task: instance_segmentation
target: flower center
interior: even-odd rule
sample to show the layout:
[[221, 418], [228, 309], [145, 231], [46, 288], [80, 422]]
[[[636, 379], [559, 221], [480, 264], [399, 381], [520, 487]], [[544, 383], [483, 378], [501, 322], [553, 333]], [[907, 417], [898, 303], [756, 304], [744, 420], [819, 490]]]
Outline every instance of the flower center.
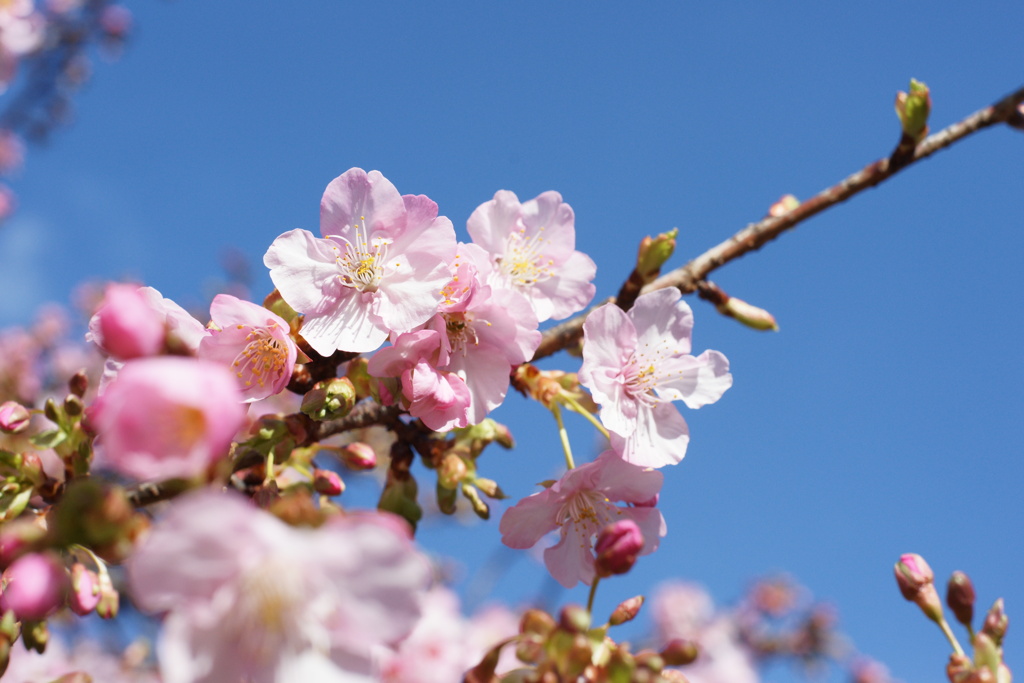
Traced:
[[[279, 378], [284, 371], [288, 353], [284, 345], [268, 331], [263, 329], [251, 329], [246, 338], [246, 345], [233, 362], [237, 377], [243, 381], [246, 387], [252, 386], [254, 382], [260, 387], [264, 387], [268, 380], [272, 382]], [[271, 323], [269, 327], [276, 327], [276, 323]], [[244, 327], [239, 325], [239, 330]]]
[[554, 261], [544, 255], [543, 250], [548, 240], [543, 237], [544, 228], [540, 228], [537, 234], [530, 237], [525, 237], [525, 228], [520, 228], [517, 232], [513, 232], [507, 237], [503, 256], [498, 259], [499, 268], [503, 275], [515, 286], [527, 287], [549, 279], [555, 275]]
[[666, 361], [682, 355], [682, 350], [674, 346], [675, 340], [663, 339], [652, 348], [649, 344], [643, 344], [641, 348], [635, 350], [621, 372], [621, 378], [628, 396], [632, 399], [651, 407], [662, 400], [654, 393], [659, 383], [667, 378], [665, 372]]
[[341, 271], [338, 276], [343, 284], [363, 292], [372, 293], [377, 291], [384, 274], [384, 269], [390, 240], [385, 238], [369, 239], [365, 226], [365, 217], [360, 216], [360, 223], [353, 225], [355, 232], [353, 236], [354, 242], [343, 236], [333, 236], [344, 242], [344, 252], [335, 247], [338, 254], [335, 259]]
[[465, 355], [469, 345], [479, 345], [479, 339], [473, 327], [474, 317], [471, 313], [463, 312], [449, 313], [444, 314], [446, 329], [453, 354], [460, 351]]
[[234, 631], [240, 650], [259, 664], [270, 664], [278, 657], [285, 643], [294, 642], [303, 635], [301, 620], [304, 602], [301, 588], [292, 571], [288, 570], [279, 562], [257, 563], [241, 574], [236, 589], [236, 602], [228, 613], [229, 628]]
[[618, 506], [613, 505], [603, 493], [591, 489], [578, 491], [569, 497], [559, 510], [556, 518], [560, 527], [571, 524], [582, 537], [589, 538], [598, 532], [622, 513]]

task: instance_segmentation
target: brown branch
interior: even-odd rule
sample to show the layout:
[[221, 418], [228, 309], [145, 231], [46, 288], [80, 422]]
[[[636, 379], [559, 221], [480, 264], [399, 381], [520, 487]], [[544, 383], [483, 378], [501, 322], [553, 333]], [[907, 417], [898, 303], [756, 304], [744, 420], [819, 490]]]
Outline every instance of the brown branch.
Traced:
[[[694, 292], [700, 283], [714, 270], [760, 247], [813, 216], [867, 189], [879, 184], [899, 172], [977, 131], [999, 123], [1006, 123], [1019, 114], [1016, 107], [1024, 101], [1024, 86], [999, 101], [928, 137], [917, 146], [912, 157], [899, 167], [891, 165], [887, 157], [874, 162], [814, 196], [781, 216], [767, 217], [744, 228], [725, 241], [703, 253], [686, 264], [660, 277], [643, 288], [643, 292], [674, 286], [684, 293]], [[547, 357], [579, 341], [586, 311], [546, 331], [532, 361]]]

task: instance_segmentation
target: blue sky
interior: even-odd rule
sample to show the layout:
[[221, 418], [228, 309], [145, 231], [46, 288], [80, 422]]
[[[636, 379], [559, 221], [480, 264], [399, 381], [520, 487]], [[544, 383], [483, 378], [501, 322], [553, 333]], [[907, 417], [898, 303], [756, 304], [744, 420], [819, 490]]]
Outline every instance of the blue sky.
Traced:
[[[39, 302], [66, 300], [76, 281], [133, 276], [188, 306], [210, 297], [224, 248], [238, 248], [252, 261], [258, 298], [270, 288], [261, 257], [276, 235], [294, 228], [317, 229], [319, 197], [329, 180], [353, 166], [381, 170], [402, 192], [431, 196], [466, 240], [465, 219], [500, 188], [526, 198], [557, 189], [576, 211], [578, 247], [598, 262], [598, 296], [616, 292], [642, 236], [679, 226], [677, 266], [757, 219], [784, 193], [805, 198], [891, 150], [899, 136], [892, 98], [913, 77], [929, 83], [936, 130], [1022, 86], [1021, 3], [991, 2], [967, 12], [957, 3], [541, 3], [131, 2], [137, 34], [119, 64], [101, 64], [77, 103], [76, 121], [45, 149], [33, 149], [15, 187], [22, 208], [0, 231], [0, 323], [25, 322]], [[695, 298], [695, 350], [717, 349], [729, 356], [736, 384], [718, 404], [686, 413], [693, 439], [685, 462], [667, 471], [662, 503], [670, 531], [660, 550], [626, 579], [602, 585], [599, 610], [671, 576], [699, 581], [726, 603], [755, 575], [786, 569], [840, 610], [842, 626], [861, 651], [884, 661], [906, 682], [940, 679], [947, 653], [939, 632], [898, 596], [890, 568], [901, 552], [923, 553], [941, 577], [961, 568], [974, 577], [981, 609], [1003, 595], [1012, 619], [1024, 602], [1020, 432], [1024, 395], [1021, 250], [1024, 245], [1024, 133], [1003, 128], [982, 132], [713, 274], [725, 291], [773, 311], [782, 331], [765, 335], [741, 328]], [[513, 395], [494, 417], [511, 425], [521, 448], [485, 458], [482, 468], [518, 500], [561, 466], [554, 425], [539, 407]], [[432, 549], [462, 557], [465, 583], [498, 545], [497, 521], [465, 528], [454, 522], [427, 527], [422, 539]], [[497, 586], [510, 600], [536, 594], [545, 573], [524, 559]], [[574, 432], [574, 447], [585, 454], [591, 433], [581, 424]], [[1010, 667], [1023, 666], [1010, 631]], [[585, 601], [582, 587], [561, 598]]]

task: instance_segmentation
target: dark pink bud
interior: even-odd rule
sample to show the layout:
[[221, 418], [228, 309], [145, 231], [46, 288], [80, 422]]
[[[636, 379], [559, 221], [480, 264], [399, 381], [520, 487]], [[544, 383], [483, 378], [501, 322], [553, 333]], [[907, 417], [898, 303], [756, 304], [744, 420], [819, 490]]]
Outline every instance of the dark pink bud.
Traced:
[[933, 572], [923, 557], [917, 554], [908, 553], [901, 556], [894, 568], [895, 577], [899, 588], [904, 598], [910, 601], [914, 601], [919, 591], [927, 585], [933, 584], [934, 578]]
[[375, 468], [377, 463], [377, 456], [372, 447], [365, 443], [361, 442], [353, 442], [343, 447], [340, 452], [340, 457], [347, 466], [355, 470], [366, 470]]
[[13, 401], [6, 401], [0, 405], [0, 431], [7, 433], [15, 433], [23, 431], [28, 427], [31, 416], [29, 411], [25, 407], [18, 403]]
[[68, 606], [72, 611], [81, 616], [87, 615], [96, 608], [100, 600], [99, 579], [95, 572], [88, 569], [80, 563], [75, 563], [71, 570], [71, 590], [68, 596]]
[[316, 492], [328, 496], [336, 496], [341, 494], [344, 490], [345, 486], [341, 478], [337, 473], [328, 470], [316, 469], [313, 474], [313, 487]]
[[66, 570], [56, 557], [42, 553], [30, 553], [15, 560], [2, 575], [5, 585], [1, 599], [5, 608], [13, 610], [19, 620], [39, 620], [44, 618], [63, 604], [68, 584], [68, 576]]
[[623, 574], [629, 571], [635, 563], [638, 555], [644, 547], [644, 538], [637, 524], [633, 520], [623, 519], [607, 526], [602, 530], [595, 545], [596, 558], [595, 567], [598, 576], [605, 577], [615, 574]]
[[950, 577], [947, 588], [946, 602], [960, 623], [966, 626], [970, 626], [973, 616], [975, 597], [975, 590], [969, 577], [963, 571], [955, 571]]

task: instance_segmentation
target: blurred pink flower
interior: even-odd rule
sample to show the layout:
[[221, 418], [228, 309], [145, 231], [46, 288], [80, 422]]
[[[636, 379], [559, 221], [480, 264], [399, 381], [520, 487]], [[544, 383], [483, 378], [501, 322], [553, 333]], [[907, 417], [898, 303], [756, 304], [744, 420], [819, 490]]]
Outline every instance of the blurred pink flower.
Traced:
[[283, 391], [290, 380], [297, 356], [297, 349], [289, 334], [289, 325], [279, 316], [259, 305], [225, 294], [219, 294], [214, 299], [210, 308], [212, 322], [209, 334], [200, 343], [198, 355], [217, 362], [231, 369], [238, 379], [244, 400], [248, 402], [260, 400]]
[[595, 287], [591, 282], [596, 272], [596, 266], [590, 257], [575, 249], [574, 212], [557, 191], [549, 191], [521, 204], [513, 192], [502, 190], [496, 193], [493, 199], [479, 206], [468, 219], [467, 227], [473, 241], [489, 253], [493, 266], [487, 282], [498, 287], [513, 289], [523, 295], [531, 304], [540, 323], [551, 318], [561, 319], [583, 309], [594, 297]]
[[179, 357], [159, 357], [128, 361], [89, 409], [88, 417], [99, 438], [98, 463], [133, 478], [144, 480], [155, 480], [175, 477], [189, 478], [203, 473], [210, 464], [225, 456], [232, 438], [245, 419], [245, 412], [235, 378], [225, 367], [211, 361]]
[[[500, 523], [503, 543], [512, 548], [525, 549], [533, 547], [549, 532], [557, 530], [561, 534], [558, 543], [544, 551], [545, 564], [555, 579], [566, 588], [571, 588], [579, 581], [589, 585], [595, 577], [593, 540], [607, 525], [620, 519], [632, 519], [643, 533], [644, 545], [639, 555], [649, 554], [657, 549], [660, 537], [666, 534], [664, 518], [656, 508], [629, 505], [649, 501], [659, 492], [664, 478], [659, 472], [643, 469], [625, 462], [610, 450], [604, 452], [594, 461], [569, 470], [562, 478], [543, 491], [529, 496], [505, 512]], [[618, 506], [615, 502], [625, 502], [628, 506]]]
[[63, 605], [69, 584], [68, 571], [55, 556], [48, 553], [28, 553], [15, 560], [3, 573], [3, 590], [0, 596], [0, 606], [4, 610], [11, 609], [20, 620], [36, 620], [44, 618]]
[[21, 168], [24, 160], [24, 144], [19, 136], [11, 130], [5, 129], [0, 129], [0, 173], [5, 174], [9, 174]]
[[370, 681], [374, 652], [405, 637], [415, 625], [430, 576], [429, 562], [416, 551], [399, 523], [383, 515], [337, 516], [316, 529], [290, 527], [236, 495], [204, 490], [175, 500], [126, 564], [129, 584], [136, 601], [146, 610], [167, 613], [158, 651], [164, 683], [221, 683], [244, 680], [250, 683], [291, 683], [295, 681]]
[[692, 311], [674, 287], [641, 294], [628, 314], [612, 304], [603, 305], [589, 315], [584, 324], [583, 364], [579, 374], [580, 382], [591, 391], [594, 401], [599, 404], [601, 421], [615, 437], [611, 442], [626, 461], [645, 467], [658, 467], [679, 462], [684, 457], [689, 439], [688, 425], [671, 402], [678, 400], [695, 409], [718, 400], [732, 383], [728, 360], [718, 351], [706, 351], [698, 357], [691, 356]]
[[9, 664], [3, 680], [20, 683], [50, 683], [68, 674], [79, 672], [87, 673], [95, 683], [159, 683], [156, 674], [139, 666], [134, 666], [103, 650], [94, 641], [82, 641], [70, 649], [57, 637], [51, 637], [43, 654], [26, 650], [20, 641], [11, 648]]
[[167, 349], [195, 354], [202, 339], [208, 334], [203, 325], [175, 302], [164, 297], [155, 288], [116, 283], [108, 286], [105, 292], [103, 301], [90, 320], [86, 340], [93, 342], [117, 360], [123, 360], [160, 353]]
[[330, 182], [321, 200], [321, 240], [305, 230], [292, 230], [276, 238], [263, 259], [277, 288], [287, 303], [306, 316], [301, 334], [320, 355], [329, 356], [336, 350], [367, 352], [377, 349], [391, 333], [407, 332], [433, 316], [440, 301], [440, 291], [450, 277], [448, 264], [454, 256], [456, 245], [454, 230], [449, 219], [437, 216], [437, 205], [426, 196], [400, 195], [394, 185], [377, 171], [366, 172], [355, 167]]

